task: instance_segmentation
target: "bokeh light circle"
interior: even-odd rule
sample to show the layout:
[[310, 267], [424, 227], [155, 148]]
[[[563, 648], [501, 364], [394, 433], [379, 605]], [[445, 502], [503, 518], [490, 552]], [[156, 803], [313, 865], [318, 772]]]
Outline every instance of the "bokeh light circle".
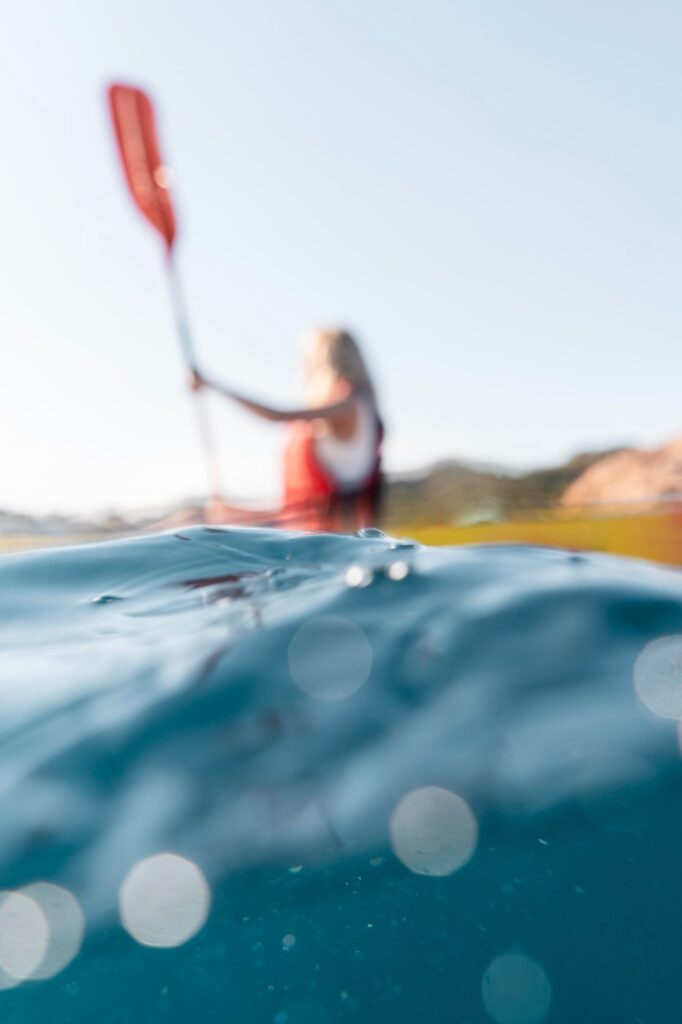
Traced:
[[308, 620], [298, 629], [289, 646], [288, 657], [289, 668], [292, 678], [300, 688], [310, 695], [321, 699], [338, 700], [348, 697], [362, 686], [369, 676], [372, 664], [372, 648], [361, 627], [340, 616], [323, 616]]
[[192, 861], [171, 853], [161, 853], [140, 861], [132, 868], [122, 883], [119, 894], [119, 911], [123, 926], [135, 940], [144, 945], [160, 948], [170, 948], [183, 945], [201, 930], [208, 917], [211, 899], [209, 885], [199, 867]]
[[434, 786], [413, 789], [402, 797], [392, 813], [389, 824], [390, 841], [394, 854], [411, 871], [417, 874], [441, 877], [452, 874], [467, 863], [474, 854], [478, 839], [478, 824], [475, 816], [466, 802], [458, 795], [446, 789]]
[[79, 903], [70, 891], [62, 887], [46, 882], [38, 882], [20, 890], [22, 894], [29, 897], [38, 904], [46, 918], [49, 929], [49, 938], [45, 954], [37, 968], [31, 974], [31, 980], [45, 980], [53, 977], [65, 969], [80, 952], [85, 930], [85, 919]]
[[367, 567], [360, 565], [352, 565], [347, 570], [345, 576], [345, 581], [347, 586], [353, 588], [364, 588], [370, 585], [373, 580], [373, 571]]
[[682, 635], [672, 635], [657, 639], [647, 645], [637, 659], [634, 669], [634, 684], [638, 697], [647, 708], [660, 717], [671, 719], [682, 720]]
[[551, 984], [542, 966], [529, 957], [521, 954], [504, 954], [494, 959], [488, 966], [483, 976], [482, 991], [484, 1005], [489, 1015], [499, 1024], [538, 1024], [546, 1017], [551, 1001]]
[[47, 951], [50, 934], [49, 923], [40, 905], [28, 895], [20, 892], [8, 891], [0, 893], [0, 969], [1, 975], [0, 988], [7, 988], [32, 976], [39, 967]]

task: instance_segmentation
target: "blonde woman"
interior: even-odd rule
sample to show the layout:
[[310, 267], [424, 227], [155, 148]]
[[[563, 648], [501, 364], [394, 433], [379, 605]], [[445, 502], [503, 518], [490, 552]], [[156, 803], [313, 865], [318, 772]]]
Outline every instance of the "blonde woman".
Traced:
[[283, 460], [284, 491], [283, 506], [278, 517], [283, 524], [316, 530], [356, 529], [376, 522], [381, 485], [381, 452], [383, 428], [372, 381], [358, 343], [348, 331], [338, 328], [309, 330], [304, 336], [304, 371], [308, 404], [301, 409], [281, 410], [254, 400], [195, 371], [192, 377], [192, 387], [196, 390], [208, 387], [222, 394], [260, 418], [289, 425]]

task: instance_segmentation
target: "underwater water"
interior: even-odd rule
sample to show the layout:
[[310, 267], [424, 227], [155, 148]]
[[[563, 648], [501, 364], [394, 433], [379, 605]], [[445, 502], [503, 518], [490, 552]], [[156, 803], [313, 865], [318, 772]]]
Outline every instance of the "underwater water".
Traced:
[[682, 943], [682, 770], [677, 721], [682, 718], [682, 576], [676, 571], [620, 559], [514, 546], [426, 549], [369, 531], [358, 537], [199, 528], [175, 534], [4, 557], [0, 567], [0, 1019], [1, 1023], [222, 1021], [238, 1024], [428, 1024], [653, 1023], [680, 1020]]

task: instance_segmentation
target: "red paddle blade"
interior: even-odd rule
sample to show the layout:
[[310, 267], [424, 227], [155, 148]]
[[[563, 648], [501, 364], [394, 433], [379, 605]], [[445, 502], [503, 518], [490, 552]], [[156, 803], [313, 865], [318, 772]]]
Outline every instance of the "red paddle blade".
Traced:
[[161, 158], [155, 124], [154, 110], [150, 99], [141, 89], [121, 84], [112, 84], [108, 90], [108, 99], [116, 139], [125, 176], [134, 201], [143, 215], [164, 238], [169, 250], [172, 246], [176, 235], [176, 223], [169, 188], [169, 173]]

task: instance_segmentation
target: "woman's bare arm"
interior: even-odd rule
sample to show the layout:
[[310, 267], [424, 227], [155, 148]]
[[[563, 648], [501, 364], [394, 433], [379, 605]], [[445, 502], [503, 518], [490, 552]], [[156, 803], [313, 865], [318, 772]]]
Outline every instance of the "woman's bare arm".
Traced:
[[257, 401], [219, 383], [205, 378], [195, 371], [192, 377], [191, 385], [195, 391], [204, 387], [208, 387], [236, 402], [249, 411], [261, 418], [272, 422], [291, 422], [296, 420], [311, 421], [317, 419], [334, 419], [353, 411], [353, 392], [333, 402], [320, 406], [283, 410]]

